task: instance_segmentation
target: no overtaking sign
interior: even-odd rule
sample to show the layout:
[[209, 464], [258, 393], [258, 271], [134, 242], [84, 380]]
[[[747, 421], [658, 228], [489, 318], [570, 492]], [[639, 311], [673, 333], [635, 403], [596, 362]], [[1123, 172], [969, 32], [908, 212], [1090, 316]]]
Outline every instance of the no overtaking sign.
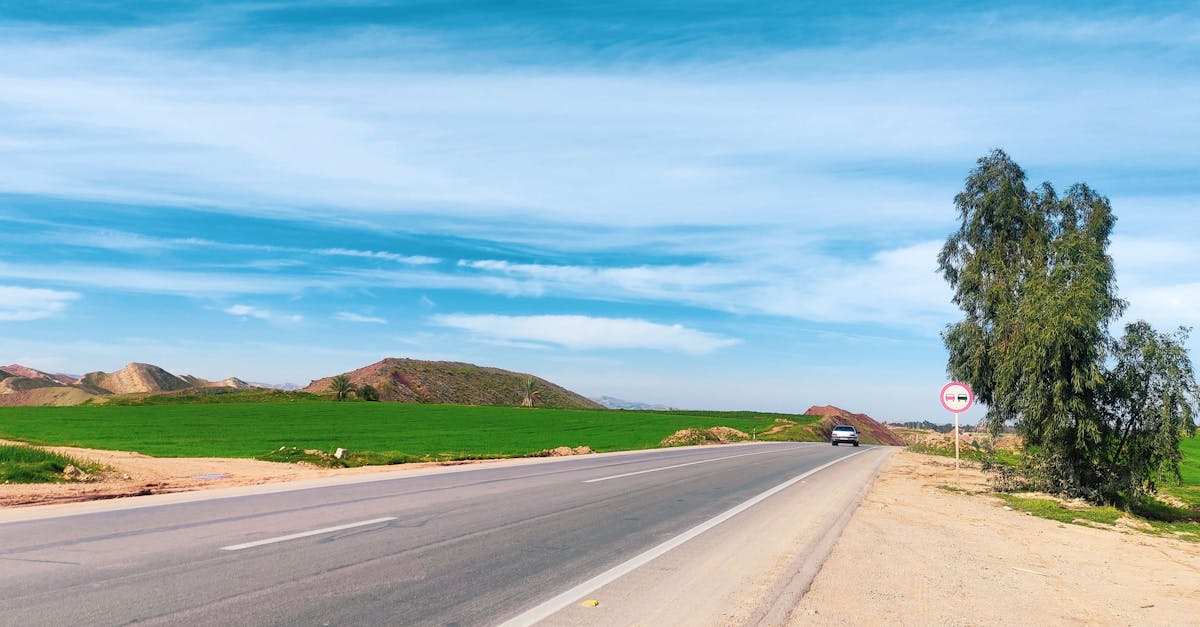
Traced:
[[941, 393], [941, 403], [947, 410], [953, 413], [961, 413], [967, 410], [973, 402], [973, 394], [970, 388], [967, 384], [959, 382], [951, 382], [943, 387]]
[[954, 428], [956, 484], [958, 484], [959, 460], [959, 414], [968, 409], [973, 402], [973, 393], [967, 384], [960, 382], [952, 382], [945, 385], [941, 390], [940, 401], [945, 408], [954, 414]]

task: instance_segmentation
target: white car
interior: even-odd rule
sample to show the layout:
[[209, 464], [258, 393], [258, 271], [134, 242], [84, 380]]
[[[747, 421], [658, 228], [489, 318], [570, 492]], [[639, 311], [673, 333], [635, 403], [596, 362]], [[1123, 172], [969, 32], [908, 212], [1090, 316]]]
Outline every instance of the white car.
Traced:
[[859, 435], [855, 427], [851, 425], [837, 425], [832, 429], [831, 436], [831, 445], [836, 446], [840, 443], [849, 443], [856, 447], [859, 446]]

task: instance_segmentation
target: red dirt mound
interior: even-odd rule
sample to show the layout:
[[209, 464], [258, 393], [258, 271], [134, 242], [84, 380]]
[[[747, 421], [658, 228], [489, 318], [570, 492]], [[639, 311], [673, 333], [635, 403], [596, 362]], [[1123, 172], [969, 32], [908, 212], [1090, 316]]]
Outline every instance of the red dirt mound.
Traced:
[[823, 437], [828, 438], [833, 427], [838, 424], [851, 424], [858, 430], [864, 443], [875, 443], [900, 446], [905, 446], [904, 439], [884, 425], [865, 414], [857, 414], [831, 405], [810, 407], [804, 414], [824, 416], [824, 420], [814, 426], [813, 431]]

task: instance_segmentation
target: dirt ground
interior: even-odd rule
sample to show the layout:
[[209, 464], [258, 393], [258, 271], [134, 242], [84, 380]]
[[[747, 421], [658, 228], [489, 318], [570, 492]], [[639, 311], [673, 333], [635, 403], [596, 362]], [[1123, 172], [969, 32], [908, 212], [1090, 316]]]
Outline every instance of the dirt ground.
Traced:
[[[1037, 518], [1005, 508], [1003, 502], [984, 493], [987, 481], [980, 471], [964, 466], [957, 481], [952, 460], [902, 451], [885, 466], [807, 592], [789, 617], [790, 625], [1009, 625], [1054, 624], [1171, 625], [1196, 624], [1200, 616], [1200, 544], [1149, 536], [1130, 529], [1096, 529]], [[114, 468], [101, 481], [53, 485], [0, 485], [0, 507], [55, 503], [391, 471], [397, 467], [369, 467], [337, 470], [252, 460], [199, 458], [153, 458], [135, 453], [52, 447], [56, 451]], [[957, 486], [967, 493], [950, 492], [938, 486]], [[409, 464], [412, 469], [438, 464]]]
[[[953, 460], [902, 451], [883, 470], [790, 619], [791, 625], [1027, 625], [1060, 624], [1119, 625], [1182, 625], [1200, 622], [1200, 545], [1123, 529], [1096, 529], [1038, 518], [1007, 508], [1001, 500], [984, 494], [953, 493], [938, 487], [956, 485]], [[987, 487], [984, 474], [964, 467], [958, 487], [968, 491], [984, 491]]]
[[[55, 484], [14, 484], [0, 485], [0, 507], [23, 506], [73, 502], [129, 496], [242, 486], [339, 476], [395, 471], [397, 466], [372, 466], [342, 469], [327, 469], [305, 464], [268, 462], [249, 459], [201, 458], [155, 458], [133, 452], [97, 450], [68, 447], [42, 447], [81, 461], [95, 462], [112, 469], [86, 482]], [[473, 462], [448, 462], [450, 463], [405, 464], [404, 469], [441, 465], [456, 465]], [[0, 444], [22, 444], [1, 439]]]

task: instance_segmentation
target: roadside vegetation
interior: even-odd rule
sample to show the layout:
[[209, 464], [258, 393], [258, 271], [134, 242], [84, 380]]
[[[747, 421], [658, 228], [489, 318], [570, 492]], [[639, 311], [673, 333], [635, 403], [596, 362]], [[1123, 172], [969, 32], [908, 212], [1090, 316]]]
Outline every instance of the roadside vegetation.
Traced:
[[102, 470], [99, 466], [73, 459], [69, 457], [34, 447], [18, 445], [0, 445], [0, 483], [61, 483], [76, 480], [63, 473], [72, 466], [81, 471], [78, 476], [84, 476]]
[[1160, 333], [1143, 320], [1126, 324], [1120, 337], [1113, 337], [1109, 327], [1121, 318], [1127, 304], [1117, 296], [1115, 268], [1107, 249], [1116, 219], [1108, 199], [1079, 182], [1060, 194], [1048, 183], [1027, 187], [1025, 172], [1002, 151], [996, 149], [978, 161], [955, 200], [960, 222], [937, 257], [940, 270], [954, 292], [953, 300], [965, 316], [943, 333], [951, 378], [968, 383], [987, 410], [986, 423], [993, 435], [1012, 426], [1022, 440], [1020, 479], [1039, 491], [1129, 510], [1183, 479], [1185, 439], [1195, 435], [1200, 394], [1187, 348], [1188, 328]]
[[338, 447], [349, 450], [355, 463], [398, 463], [421, 460], [443, 460], [527, 456], [555, 447], [587, 445], [597, 452], [652, 448], [677, 431], [725, 426], [750, 434], [760, 434], [783, 421], [803, 423], [817, 420], [809, 416], [740, 412], [695, 412], [592, 410], [358, 402], [313, 402], [295, 398], [292, 402], [213, 402], [67, 407], [0, 407], [0, 437], [38, 444], [135, 451], [152, 456], [270, 458], [301, 456], [307, 449], [331, 454]]
[[[1037, 467], [1037, 455], [1025, 455], [1018, 451], [996, 449], [986, 444], [966, 443], [960, 445], [960, 457], [964, 463], [978, 466], [990, 474], [993, 493], [1014, 509], [1063, 523], [1109, 527], [1120, 524], [1153, 535], [1168, 536], [1187, 541], [1200, 542], [1200, 435], [1181, 439], [1181, 484], [1163, 483], [1157, 493], [1139, 494], [1135, 498], [1100, 504], [1049, 494], [1037, 489], [1045, 482], [1037, 477], [1044, 469]], [[953, 442], [942, 440], [933, 442], [919, 442], [908, 445], [908, 451], [954, 458]], [[946, 491], [960, 493], [965, 491], [955, 486], [940, 486]]]

